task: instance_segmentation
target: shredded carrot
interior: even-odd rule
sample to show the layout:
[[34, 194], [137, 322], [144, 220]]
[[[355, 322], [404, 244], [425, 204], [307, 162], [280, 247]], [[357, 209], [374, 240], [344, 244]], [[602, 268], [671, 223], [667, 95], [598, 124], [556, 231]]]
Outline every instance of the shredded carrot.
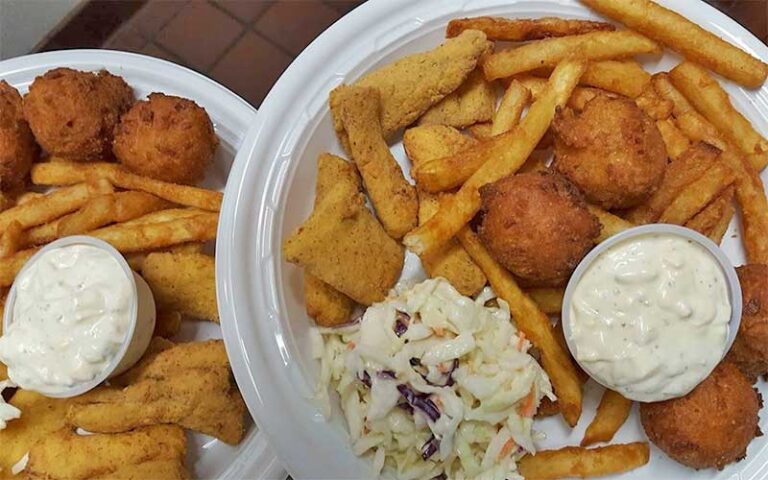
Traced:
[[524, 398], [523, 403], [518, 406], [518, 413], [523, 417], [533, 417], [535, 413], [535, 395], [534, 388], [531, 389], [527, 396]]
[[526, 336], [524, 332], [520, 331], [518, 333], [518, 340], [516, 348], [518, 351], [522, 351], [526, 340]]
[[347, 346], [348, 350], [352, 350], [356, 347], [356, 343], [353, 341], [349, 341], [347, 344]]
[[515, 443], [514, 439], [510, 438], [504, 445], [500, 451], [497, 457], [497, 460], [500, 460], [508, 456], [513, 450], [516, 446], [516, 441]]
[[432, 399], [435, 404], [441, 409], [443, 408], [443, 404], [439, 397], [435, 396]]
[[442, 373], [447, 373], [449, 370], [449, 368], [444, 366], [442, 363], [437, 365], [437, 369]]
[[444, 329], [441, 327], [434, 327], [433, 330], [436, 335], [440, 337], [442, 337], [444, 334]]

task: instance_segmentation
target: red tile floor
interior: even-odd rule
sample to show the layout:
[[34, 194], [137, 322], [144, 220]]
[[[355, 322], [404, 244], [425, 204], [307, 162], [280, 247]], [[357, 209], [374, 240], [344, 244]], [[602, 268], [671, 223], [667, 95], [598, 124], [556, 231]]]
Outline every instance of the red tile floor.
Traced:
[[[258, 107], [270, 88], [293, 59], [318, 35], [342, 16], [361, 4], [364, 0], [91, 0], [89, 6], [97, 8], [85, 11], [85, 27], [71, 28], [73, 34], [63, 40], [54, 36], [41, 50], [83, 46], [108, 48], [138, 52], [170, 60], [190, 67], [219, 81]], [[706, 0], [744, 25], [763, 41], [768, 41], [768, 0]]]

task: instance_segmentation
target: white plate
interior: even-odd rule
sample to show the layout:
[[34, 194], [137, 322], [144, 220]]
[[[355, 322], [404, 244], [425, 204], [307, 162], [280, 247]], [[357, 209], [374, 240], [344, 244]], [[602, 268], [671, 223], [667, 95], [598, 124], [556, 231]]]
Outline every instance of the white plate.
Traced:
[[[69, 67], [80, 70], [93, 70], [106, 69], [116, 75], [122, 76], [133, 89], [137, 98], [142, 98], [155, 91], [190, 98], [206, 109], [211, 118], [221, 143], [217, 151], [214, 164], [208, 173], [205, 186], [219, 190], [224, 188], [234, 157], [240, 148], [248, 128], [254, 121], [256, 111], [246, 102], [230, 91], [209, 79], [188, 69], [163, 60], [130, 53], [100, 50], [70, 50], [30, 55], [0, 62], [0, 79], [5, 80], [25, 94], [35, 77], [55, 67]], [[241, 445], [234, 447], [202, 434], [190, 434], [190, 468], [199, 479], [217, 478], [226, 479], [285, 478], [284, 472], [277, 462], [262, 433], [253, 424]], [[198, 340], [221, 337], [220, 327], [210, 322], [184, 322], [179, 337], [185, 340]]]
[[[312, 207], [317, 155], [325, 151], [342, 154], [333, 130], [327, 103], [328, 92], [341, 82], [353, 80], [373, 68], [408, 54], [433, 48], [441, 42], [449, 18], [486, 15], [529, 17], [556, 16], [590, 19], [601, 18], [574, 0], [371, 0], [335, 24], [305, 50], [280, 79], [260, 108], [257, 119], [236, 159], [226, 191], [220, 230], [217, 269], [224, 333], [236, 377], [252, 414], [266, 433], [284, 466], [297, 478], [360, 478], [370, 476], [369, 463], [354, 456], [349, 447], [346, 427], [337, 410], [332, 420], [327, 423], [311, 399], [318, 369], [311, 357], [307, 333], [311, 322], [303, 310], [301, 270], [284, 262], [280, 255], [282, 239], [307, 217]], [[755, 479], [768, 477], [768, 436], [755, 439], [749, 447], [747, 459], [723, 470], [695, 472], [676, 464], [654, 447], [650, 465], [620, 477], [624, 479], [673, 478], [720, 479], [732, 478]], [[759, 57], [768, 60], [768, 48], [738, 24], [700, 0], [660, 0], [665, 5]], [[600, 390], [592, 389], [587, 393], [584, 414], [577, 428], [571, 432], [558, 417], [537, 422], [537, 428], [548, 433], [543, 448], [577, 444], [593, 414]], [[750, 92], [728, 82], [726, 86], [737, 108], [744, 112], [763, 134], [768, 133], [768, 87]], [[743, 263], [743, 253], [735, 221], [728, 233], [723, 247], [736, 265]], [[646, 439], [635, 412], [614, 440], [620, 442]], [[667, 70], [679, 59], [669, 52], [661, 59], [644, 59], [647, 70]], [[411, 279], [423, 274], [415, 258], [409, 255], [404, 276]], [[399, 142], [392, 148], [401, 164], [408, 165]], [[762, 411], [762, 430], [768, 431], [768, 410]], [[758, 386], [765, 396], [768, 388], [763, 382]]]

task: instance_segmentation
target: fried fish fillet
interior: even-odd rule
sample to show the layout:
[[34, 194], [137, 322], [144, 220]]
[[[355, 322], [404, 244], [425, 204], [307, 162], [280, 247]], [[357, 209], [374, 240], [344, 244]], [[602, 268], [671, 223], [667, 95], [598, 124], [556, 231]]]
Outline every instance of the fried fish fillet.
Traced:
[[482, 71], [478, 68], [471, 72], [467, 79], [460, 87], [433, 106], [418, 119], [419, 125], [434, 124], [446, 125], [461, 128], [480, 122], [491, 121], [496, 105], [496, 93], [494, 85], [486, 80]]
[[190, 476], [184, 466], [187, 447], [185, 433], [181, 427], [169, 425], [159, 425], [137, 429], [130, 432], [114, 435], [95, 434], [91, 435], [79, 435], [67, 428], [59, 430], [45, 436], [30, 449], [28, 465], [21, 478], [55, 480], [118, 479], [122, 480], [151, 478], [167, 480], [186, 479]]
[[190, 254], [180, 253], [151, 253], [143, 262], [141, 272], [142, 276], [148, 283], [160, 308], [178, 311], [184, 315], [217, 323], [220, 321], [216, 296], [215, 271], [215, 259], [209, 255], [194, 253]]
[[161, 424], [176, 424], [217, 438], [233, 445], [239, 443], [244, 434], [245, 405], [232, 380], [222, 340], [177, 344], [155, 354], [146, 362], [142, 362], [116, 382], [123, 383], [129, 381], [126, 387], [102, 387], [76, 398], [67, 413], [68, 419], [72, 424], [92, 432], [107, 433], [125, 432], [138, 427]]
[[[459, 87], [476, 67], [479, 59], [491, 46], [484, 33], [474, 30], [466, 30], [456, 37], [448, 40], [433, 50], [404, 57], [367, 74], [353, 84], [357, 87], [372, 87], [378, 90], [382, 98], [381, 113], [381, 121], [384, 137], [388, 139], [399, 129], [411, 124], [432, 106]], [[345, 131], [338, 112], [338, 107], [332, 95], [330, 103], [336, 131], [343, 145], [348, 145]]]

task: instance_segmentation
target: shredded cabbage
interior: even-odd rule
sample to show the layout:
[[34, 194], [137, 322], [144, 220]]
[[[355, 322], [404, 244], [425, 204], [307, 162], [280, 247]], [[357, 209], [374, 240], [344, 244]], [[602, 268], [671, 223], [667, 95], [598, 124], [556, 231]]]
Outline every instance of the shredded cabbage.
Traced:
[[[527, 452], [535, 453], [532, 429], [533, 416], [543, 396], [555, 400], [547, 374], [528, 352], [532, 344], [514, 327], [507, 304], [487, 288], [474, 299], [463, 296], [442, 278], [425, 280], [409, 290], [393, 291], [385, 302], [370, 306], [357, 324], [340, 328], [315, 328], [313, 351], [321, 366], [317, 395], [326, 417], [330, 416], [330, 388], [338, 394], [350, 435], [352, 449], [358, 455], [370, 457], [375, 475], [382, 473], [404, 479], [521, 479], [515, 463]], [[493, 299], [498, 306], [485, 306]]]

